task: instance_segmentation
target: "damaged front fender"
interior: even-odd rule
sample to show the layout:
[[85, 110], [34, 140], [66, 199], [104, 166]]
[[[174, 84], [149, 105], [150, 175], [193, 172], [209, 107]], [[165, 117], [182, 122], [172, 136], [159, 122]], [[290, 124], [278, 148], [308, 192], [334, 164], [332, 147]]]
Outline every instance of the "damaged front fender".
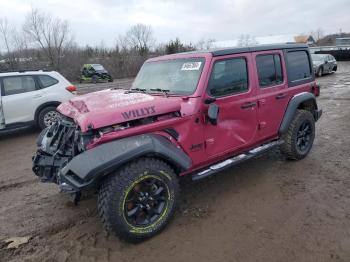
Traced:
[[150, 155], [160, 157], [180, 170], [187, 170], [191, 165], [191, 159], [180, 149], [175, 146], [171, 142], [161, 135], [149, 134], [130, 137], [101, 145], [80, 154], [73, 158], [60, 172], [60, 177], [65, 178], [66, 182], [67, 182], [78, 188], [84, 187], [99, 178], [111, 172], [126, 163], [140, 157]]
[[[60, 167], [56, 175], [58, 184], [64, 184], [66, 188], [69, 187], [71, 191], [78, 191], [85, 188], [92, 187], [104, 176], [112, 172], [125, 163], [144, 156], [150, 156], [159, 157], [173, 166], [179, 171], [184, 171], [190, 168], [192, 164], [191, 159], [179, 148], [174, 145], [166, 138], [160, 135], [154, 134], [149, 134], [125, 138], [111, 142], [103, 144], [81, 153], [72, 158], [68, 163], [59, 163], [48, 156], [44, 155], [40, 155], [34, 158], [34, 162], [36, 166], [44, 165], [47, 171], [45, 172], [50, 172]], [[45, 177], [51, 177], [47, 173]], [[52, 159], [52, 166], [49, 165]]]

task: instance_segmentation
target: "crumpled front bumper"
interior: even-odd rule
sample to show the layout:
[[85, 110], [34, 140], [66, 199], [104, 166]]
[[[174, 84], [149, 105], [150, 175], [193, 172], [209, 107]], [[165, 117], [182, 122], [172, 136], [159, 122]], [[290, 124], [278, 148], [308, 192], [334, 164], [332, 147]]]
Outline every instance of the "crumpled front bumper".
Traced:
[[73, 183], [68, 179], [61, 173], [62, 168], [69, 162], [69, 157], [56, 157], [52, 155], [49, 155], [39, 149], [36, 154], [32, 159], [33, 161], [33, 165], [32, 169], [35, 174], [40, 178], [41, 182], [50, 182], [58, 184], [61, 190], [68, 193], [74, 193], [80, 191], [82, 188]]

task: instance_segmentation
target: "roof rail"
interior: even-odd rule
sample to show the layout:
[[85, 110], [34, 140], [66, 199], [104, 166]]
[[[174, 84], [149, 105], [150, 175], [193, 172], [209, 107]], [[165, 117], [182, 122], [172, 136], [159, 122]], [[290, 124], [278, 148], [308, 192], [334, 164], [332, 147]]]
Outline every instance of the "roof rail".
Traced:
[[2, 71], [0, 69], [0, 73], [11, 73], [16, 72], [20, 73], [31, 72], [49, 72], [53, 70], [43, 69], [26, 69], [24, 70], [20, 70]]

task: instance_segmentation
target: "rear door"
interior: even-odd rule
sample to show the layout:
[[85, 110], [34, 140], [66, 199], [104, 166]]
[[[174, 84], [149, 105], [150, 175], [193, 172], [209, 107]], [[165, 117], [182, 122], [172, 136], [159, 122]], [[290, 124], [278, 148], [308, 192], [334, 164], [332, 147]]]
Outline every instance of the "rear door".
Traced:
[[208, 122], [204, 128], [206, 152], [211, 159], [233, 151], [250, 145], [253, 143], [257, 130], [257, 110], [256, 91], [253, 84], [249, 79], [252, 72], [251, 54], [238, 54], [222, 57], [217, 57], [213, 59], [211, 74], [208, 82], [207, 93], [208, 97], [215, 98], [215, 102], [219, 108], [219, 112], [217, 125], [213, 125]]
[[286, 76], [286, 71], [282, 50], [273, 50], [271, 51], [257, 52], [253, 54], [256, 68], [255, 72], [258, 76], [254, 79], [257, 79], [258, 101], [258, 140], [265, 140], [277, 136], [280, 124], [289, 100], [288, 92], [288, 84]]
[[335, 66], [336, 61], [334, 57], [332, 55], [328, 55], [328, 62], [330, 67], [329, 69], [330, 71], [328, 72], [332, 72]]
[[24, 75], [22, 76], [9, 76], [1, 78], [3, 111], [6, 122], [6, 125], [10, 124], [28, 122], [34, 120], [34, 105], [36, 100], [42, 98], [42, 92], [39, 88], [36, 81], [33, 76], [29, 75]]
[[332, 63], [330, 62], [329, 55], [326, 55], [325, 58], [325, 68], [326, 70], [324, 71], [328, 73], [332, 71], [332, 67], [333, 67]]

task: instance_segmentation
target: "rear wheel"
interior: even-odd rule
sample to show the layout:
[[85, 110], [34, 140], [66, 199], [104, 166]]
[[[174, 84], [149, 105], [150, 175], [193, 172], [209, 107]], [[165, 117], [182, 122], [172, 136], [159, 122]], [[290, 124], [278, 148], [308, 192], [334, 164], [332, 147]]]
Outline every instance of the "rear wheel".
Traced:
[[96, 84], [98, 81], [98, 76], [97, 75], [93, 75], [92, 78], [92, 83]]
[[152, 158], [143, 158], [130, 163], [119, 170], [115, 174], [108, 177], [102, 184], [99, 192], [98, 201], [98, 208], [101, 219], [104, 226], [107, 231], [115, 234], [121, 238], [131, 242], [135, 242], [143, 240], [153, 236], [161, 231], [169, 221], [173, 215], [176, 206], [178, 195], [178, 184], [177, 177], [171, 167], [164, 162], [160, 160]]
[[315, 121], [313, 116], [310, 111], [304, 110], [297, 110], [295, 115], [290, 125], [288, 131], [281, 137], [284, 141], [280, 148], [282, 153], [286, 155], [287, 159], [296, 160], [302, 159], [308, 154], [312, 147], [315, 135]]
[[61, 116], [59, 112], [57, 112], [56, 107], [52, 106], [48, 106], [41, 110], [38, 116], [38, 124], [41, 129], [45, 129], [45, 128], [49, 127], [61, 119]]

